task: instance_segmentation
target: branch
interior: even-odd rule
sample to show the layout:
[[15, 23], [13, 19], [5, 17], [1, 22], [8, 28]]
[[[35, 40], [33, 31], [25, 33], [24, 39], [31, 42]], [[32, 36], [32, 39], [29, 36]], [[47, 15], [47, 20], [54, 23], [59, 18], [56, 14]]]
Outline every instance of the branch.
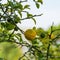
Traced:
[[39, 49], [32, 45], [31, 45], [28, 43], [19, 42], [13, 41], [11, 39], [9, 40], [4, 40], [0, 41], [0, 43], [3, 42], [10, 42], [18, 44], [24, 46], [28, 46], [35, 49], [36, 50], [40, 53], [42, 53]]
[[24, 31], [18, 27], [15, 23], [12, 23], [16, 26], [14, 27], [17, 27], [22, 34], [24, 34]]
[[19, 4], [20, 3], [27, 2], [27, 0], [23, 1], [20, 0]]
[[53, 30], [52, 33], [56, 31], [59, 31], [60, 29], [55, 29], [57, 30]]
[[39, 53], [43, 53], [41, 51], [34, 46], [31, 47], [33, 48], [39, 52]]
[[31, 46], [28, 51], [24, 53], [24, 55], [18, 59], [20, 60], [31, 50]]
[[38, 15], [36, 15], [29, 17], [27, 17], [20, 20], [22, 20], [29, 19], [33, 17], [36, 17], [44, 15], [42, 14]]
[[52, 39], [51, 43], [55, 41], [56, 39], [60, 38], [60, 34], [59, 34], [53, 39]]
[[47, 59], [45, 60], [49, 60], [48, 57], [49, 59], [49, 55], [50, 43], [47, 48]]
[[39, 53], [43, 54], [42, 53], [39, 49], [34, 46], [33, 46], [28, 43], [19, 42], [13, 41], [11, 39], [9, 40], [4, 40], [0, 41], [0, 43], [3, 42], [10, 42], [18, 44], [22, 46], [30, 46], [28, 47], [35, 49], [33, 50], [37, 50]]
[[[51, 41], [48, 45], [47, 49], [47, 53], [46, 58], [47, 56], [46, 60], [49, 60], [49, 53], [50, 45]], [[51, 35], [53, 30], [53, 24], [52, 22], [51, 31], [51, 32], [49, 36], [49, 39], [51, 39]]]
[[60, 29], [53, 30], [53, 23], [51, 27], [51, 32], [49, 36], [49, 40], [50, 38], [51, 40], [49, 44], [48, 43], [47, 52], [47, 57], [46, 55], [47, 59], [45, 60], [49, 60], [49, 51], [51, 43], [53, 43], [56, 39], [60, 37], [60, 34], [59, 34], [53, 39], [51, 39], [51, 35], [52, 33], [58, 30], [60, 30]]

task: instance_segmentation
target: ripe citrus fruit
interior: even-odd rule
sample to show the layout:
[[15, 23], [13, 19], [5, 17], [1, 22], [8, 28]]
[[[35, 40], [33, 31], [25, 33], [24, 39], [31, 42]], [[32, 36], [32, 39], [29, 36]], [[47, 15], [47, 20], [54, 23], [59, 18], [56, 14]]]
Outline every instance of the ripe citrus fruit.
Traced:
[[31, 29], [27, 29], [24, 33], [24, 34], [26, 38], [26, 39], [31, 40], [35, 39], [36, 35], [36, 34], [35, 30]]

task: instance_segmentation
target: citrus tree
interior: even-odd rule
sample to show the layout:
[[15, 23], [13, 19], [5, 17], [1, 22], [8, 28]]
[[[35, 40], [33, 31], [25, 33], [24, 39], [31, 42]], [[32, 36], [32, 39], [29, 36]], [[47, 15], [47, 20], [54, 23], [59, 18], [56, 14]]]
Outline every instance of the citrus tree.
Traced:
[[[52, 25], [48, 30], [44, 30], [44, 29], [40, 27], [40, 28], [33, 27], [32, 29], [28, 29], [25, 31], [21, 29], [18, 25], [19, 23], [20, 25], [23, 21], [24, 20], [30, 19], [34, 21], [35, 25], [36, 23], [35, 17], [40, 16], [43, 14], [36, 15], [29, 13], [28, 9], [29, 11], [31, 8], [30, 9], [30, 4], [25, 4], [23, 3], [28, 3], [28, 0], [24, 1], [19, 0], [21, 1], [18, 2], [17, 0], [7, 0], [7, 1], [6, 3], [2, 3], [1, 1], [3, 0], [0, 0], [1, 3], [0, 4], [0, 60], [59, 60], [60, 58], [60, 46], [57, 42], [60, 38], [60, 26], [53, 26], [53, 23]], [[40, 4], [43, 4], [43, 1], [41, 0], [32, 0], [35, 4], [35, 5], [38, 10], [40, 8]], [[23, 34], [25, 38], [27, 41], [26, 41], [22, 38], [22, 34]], [[26, 50], [22, 48], [25, 47], [26, 47], [27, 51], [23, 53], [24, 50]], [[26, 16], [23, 16], [25, 12]]]

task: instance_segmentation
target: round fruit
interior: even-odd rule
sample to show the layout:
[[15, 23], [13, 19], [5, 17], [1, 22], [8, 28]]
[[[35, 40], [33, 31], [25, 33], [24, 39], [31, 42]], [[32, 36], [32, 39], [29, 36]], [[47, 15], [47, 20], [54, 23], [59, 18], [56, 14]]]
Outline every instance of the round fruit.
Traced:
[[41, 38], [44, 38], [45, 36], [44, 32], [43, 34], [42, 32], [40, 35]]
[[26, 38], [26, 39], [31, 40], [35, 39], [36, 35], [36, 34], [35, 30], [31, 29], [29, 29], [25, 31], [24, 34]]

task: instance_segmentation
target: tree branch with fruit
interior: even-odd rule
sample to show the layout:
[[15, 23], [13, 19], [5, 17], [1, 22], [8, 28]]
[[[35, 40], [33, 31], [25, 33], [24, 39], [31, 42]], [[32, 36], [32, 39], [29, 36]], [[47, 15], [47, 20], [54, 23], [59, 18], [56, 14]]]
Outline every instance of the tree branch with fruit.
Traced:
[[[18, 25], [19, 23], [20, 25], [23, 21], [24, 20], [30, 19], [33, 20], [36, 25], [36, 21], [35, 17], [37, 17], [37, 18], [43, 15], [44, 14], [39, 14], [33, 15], [35, 14], [29, 13], [29, 12], [31, 8], [30, 9], [30, 4], [25, 4], [25, 5], [22, 3], [28, 3], [28, 0], [24, 1], [22, 1], [22, 0], [18, 2], [19, 1], [14, 0], [10, 1], [11, 0], [7, 0], [7, 3], [0, 3], [0, 43], [1, 49], [0, 54], [1, 52], [0, 59], [3, 60], [10, 60], [8, 59], [13, 60], [33, 60], [31, 59], [36, 60], [56, 60], [54, 59], [59, 60], [60, 58], [59, 59], [60, 53], [60, 48], [59, 50], [60, 45], [58, 44], [57, 43], [58, 39], [60, 39], [60, 25], [56, 26], [52, 25], [51, 27], [46, 30], [44, 30], [44, 29], [40, 27], [38, 28], [34, 27], [26, 30], [27, 31], [22, 30]], [[39, 6], [43, 4], [43, 1], [41, 0], [32, 0], [35, 4], [36, 8], [38, 9], [41, 7]], [[25, 47], [26, 47], [27, 51], [25, 53], [24, 50], [26, 50], [22, 48]], [[26, 14], [26, 16], [22, 16], [25, 14]], [[23, 35], [24, 37], [26, 39], [23, 39]]]

